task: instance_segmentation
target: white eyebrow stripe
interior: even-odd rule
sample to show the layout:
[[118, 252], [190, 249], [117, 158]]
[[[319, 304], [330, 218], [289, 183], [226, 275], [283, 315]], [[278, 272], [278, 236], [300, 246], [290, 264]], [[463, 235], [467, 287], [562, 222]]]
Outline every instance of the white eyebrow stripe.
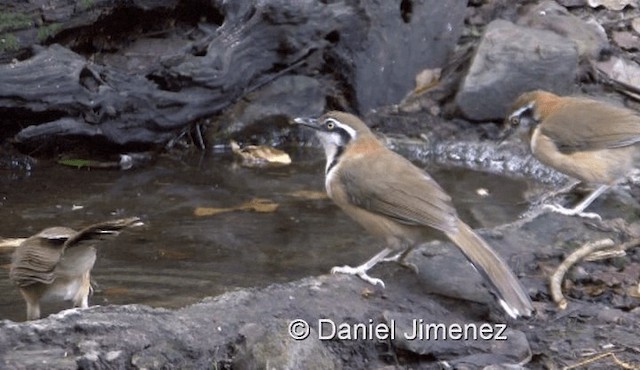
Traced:
[[516, 117], [519, 116], [526, 111], [531, 109], [534, 105], [534, 102], [531, 102], [519, 108], [512, 113], [509, 117], [510, 118]]
[[356, 136], [356, 131], [352, 128], [349, 126], [344, 124], [337, 120], [333, 118], [327, 118], [325, 121], [325, 124], [328, 120], [329, 121], [333, 123], [338, 127], [346, 131], [351, 137], [351, 138], [355, 138]]

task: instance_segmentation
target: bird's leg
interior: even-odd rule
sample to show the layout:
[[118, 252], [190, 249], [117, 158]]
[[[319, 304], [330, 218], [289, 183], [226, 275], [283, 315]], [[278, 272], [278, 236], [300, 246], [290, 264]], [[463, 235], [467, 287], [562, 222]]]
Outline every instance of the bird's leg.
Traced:
[[596, 213], [587, 212], [583, 212], [595, 199], [603, 193], [610, 188], [610, 185], [602, 185], [596, 189], [578, 204], [573, 208], [569, 209], [556, 204], [552, 205], [545, 205], [543, 209], [548, 209], [554, 212], [570, 216], [574, 216], [576, 215], [580, 217], [591, 218], [601, 220], [601, 216]]
[[20, 291], [22, 295], [25, 300], [27, 307], [27, 320], [36, 320], [40, 318], [40, 309], [39, 300], [37, 297], [33, 296], [25, 291], [21, 289]]
[[407, 257], [412, 248], [407, 247], [402, 251], [393, 256], [382, 259], [382, 262], [396, 262], [398, 263], [402, 266], [410, 269], [416, 273], [418, 275], [419, 271], [418, 267], [414, 264], [406, 261], [406, 257]]
[[88, 270], [82, 277], [81, 285], [74, 297], [74, 307], [88, 308], [88, 297], [91, 291], [91, 284], [90, 273]]
[[380, 279], [371, 277], [367, 275], [367, 271], [373, 267], [379, 262], [385, 259], [394, 249], [389, 248], [385, 248], [366, 262], [356, 267], [347, 266], [335, 267], [331, 268], [331, 273], [334, 274], [339, 273], [351, 275], [355, 275], [359, 277], [363, 280], [373, 285], [379, 285], [384, 288], [385, 287], [384, 282]]

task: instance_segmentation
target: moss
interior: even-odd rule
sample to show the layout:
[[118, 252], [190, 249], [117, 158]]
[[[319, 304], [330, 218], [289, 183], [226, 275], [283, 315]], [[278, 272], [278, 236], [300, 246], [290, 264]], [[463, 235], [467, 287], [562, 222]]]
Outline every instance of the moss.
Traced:
[[0, 34], [0, 52], [11, 51], [18, 50], [20, 46], [19, 43], [18, 39], [13, 34], [9, 33], [4, 33], [6, 34]]
[[37, 33], [37, 40], [41, 42], [47, 40], [50, 36], [54, 35], [61, 29], [62, 25], [61, 23], [53, 23], [48, 25], [38, 28]]
[[31, 26], [32, 22], [30, 17], [22, 13], [4, 12], [0, 12], [0, 32], [4, 32], [12, 30], [21, 29], [26, 28]]

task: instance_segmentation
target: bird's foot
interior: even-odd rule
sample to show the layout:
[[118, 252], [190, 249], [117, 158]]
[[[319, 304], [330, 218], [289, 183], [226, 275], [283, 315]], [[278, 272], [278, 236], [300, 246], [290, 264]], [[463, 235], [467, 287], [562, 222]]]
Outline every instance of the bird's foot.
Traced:
[[370, 277], [367, 273], [367, 269], [363, 266], [354, 267], [348, 266], [342, 266], [340, 267], [336, 266], [331, 269], [331, 274], [343, 273], [341, 274], [355, 275], [359, 277], [363, 280], [373, 285], [379, 285], [383, 288], [385, 288], [385, 284], [381, 279], [375, 278]]
[[543, 209], [549, 210], [553, 212], [558, 213], [569, 216], [577, 216], [585, 218], [595, 219], [598, 220], [603, 220], [599, 214], [591, 212], [583, 212], [578, 209], [571, 209], [555, 204], [548, 204], [544, 205]]

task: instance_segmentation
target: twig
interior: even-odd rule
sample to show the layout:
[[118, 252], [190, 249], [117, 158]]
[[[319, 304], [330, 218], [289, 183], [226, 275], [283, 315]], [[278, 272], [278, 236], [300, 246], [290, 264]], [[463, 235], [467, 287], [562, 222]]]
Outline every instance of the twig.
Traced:
[[587, 365], [594, 362], [606, 357], [612, 357], [613, 361], [619, 366], [624, 369], [637, 370], [639, 367], [636, 365], [630, 363], [624, 362], [618, 359], [614, 352], [608, 352], [606, 353], [600, 354], [572, 365], [567, 366], [563, 367], [563, 370], [569, 370]]
[[613, 240], [609, 239], [603, 239], [593, 242], [587, 243], [569, 255], [558, 267], [550, 278], [550, 290], [552, 298], [559, 308], [563, 310], [567, 307], [567, 302], [562, 293], [561, 286], [563, 280], [566, 273], [571, 267], [582, 259], [595, 251], [596, 251], [611, 247], [615, 244]]

